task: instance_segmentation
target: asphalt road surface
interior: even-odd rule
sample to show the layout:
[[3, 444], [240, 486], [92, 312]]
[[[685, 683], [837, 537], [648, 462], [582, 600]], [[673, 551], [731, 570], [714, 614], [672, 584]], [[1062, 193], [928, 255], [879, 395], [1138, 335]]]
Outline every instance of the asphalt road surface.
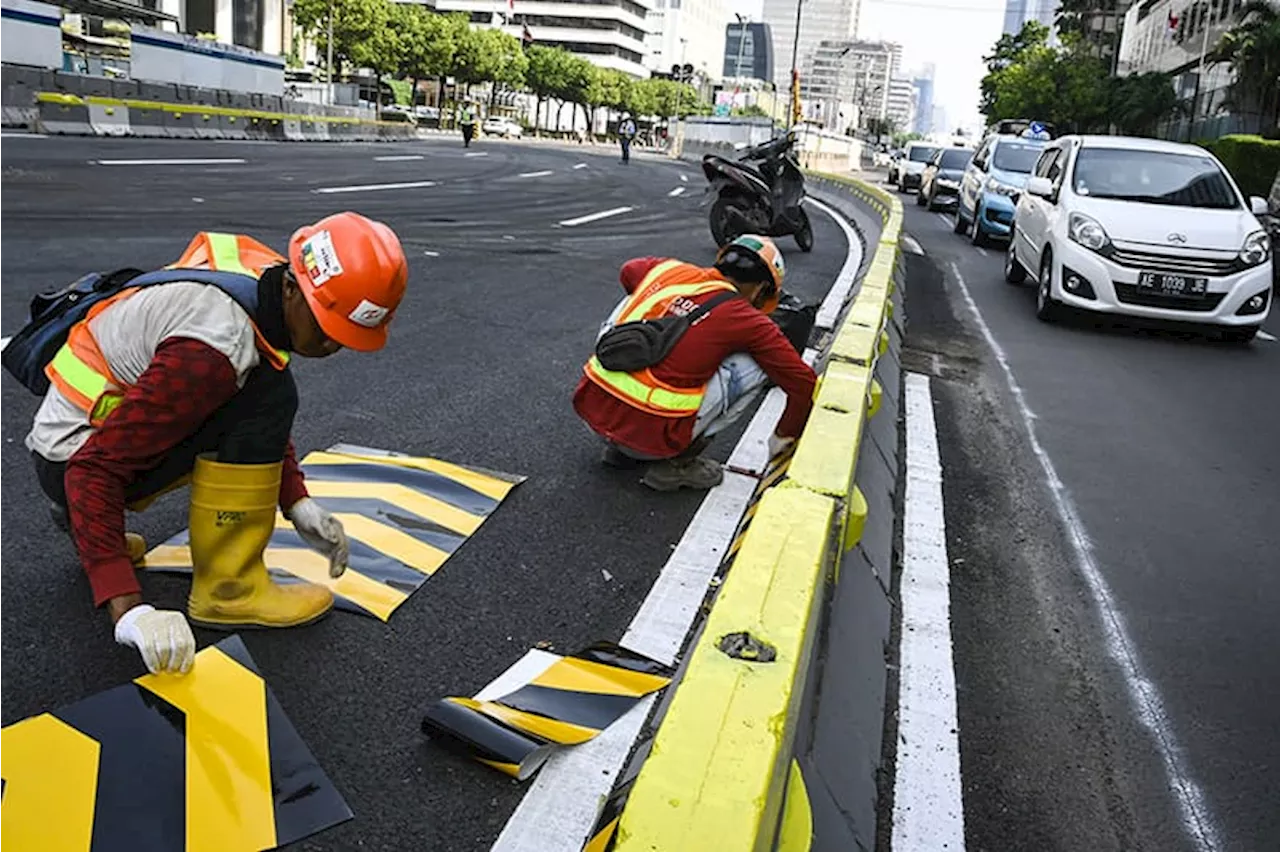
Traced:
[[[932, 375], [943, 465], [966, 837], [968, 852], [1105, 850], [1272, 850], [1280, 848], [1280, 731], [1275, 710], [1280, 704], [1280, 450], [1275, 425], [1280, 416], [1280, 343], [1262, 338], [1245, 348], [1175, 331], [1083, 318], [1049, 326], [1034, 319], [1034, 286], [1011, 287], [1002, 280], [1003, 246], [980, 251], [952, 233], [950, 217], [921, 210], [905, 195], [907, 229], [924, 253], [909, 255], [907, 367]], [[1015, 393], [987, 335], [988, 330], [1019, 390]], [[1280, 319], [1274, 312], [1264, 328], [1280, 336]], [[1076, 522], [1066, 523], [1058, 498]]]
[[[471, 695], [539, 641], [567, 653], [598, 639], [618, 640], [701, 500], [701, 493], [657, 494], [639, 485], [637, 475], [600, 467], [598, 443], [572, 412], [570, 396], [599, 324], [621, 295], [617, 267], [632, 256], [658, 254], [710, 265], [715, 252], [699, 202], [703, 178], [690, 166], [639, 155], [625, 168], [614, 150], [479, 141], [465, 152], [457, 138], [367, 145], [18, 138], [3, 141], [3, 335], [18, 331], [32, 293], [65, 284], [88, 271], [169, 264], [200, 229], [246, 232], [283, 251], [295, 226], [350, 208], [391, 224], [410, 258], [411, 282], [386, 350], [295, 365], [302, 399], [294, 435], [300, 454], [344, 441], [527, 475], [485, 526], [385, 624], [342, 612], [306, 629], [242, 635], [284, 708], [356, 814], [356, 819], [301, 844], [305, 849], [487, 850], [526, 787], [427, 743], [418, 729], [422, 707], [445, 695]], [[23, 441], [38, 401], [8, 375], [2, 381], [3, 429], [3, 719], [5, 725], [124, 682], [144, 672], [137, 652], [114, 645], [106, 617], [95, 612], [72, 546], [49, 522]], [[785, 240], [789, 289], [814, 302], [824, 295], [845, 260], [845, 239], [830, 218], [813, 216], [817, 248], [806, 256]], [[175, 493], [129, 522], [154, 545], [187, 526], [185, 496]], [[143, 575], [144, 590], [158, 606], [181, 608], [189, 585], [182, 577]], [[107, 165], [100, 160], [231, 159], [225, 163]], [[579, 224], [558, 224], [621, 207], [634, 209]], [[714, 451], [726, 458], [737, 434], [724, 436]], [[202, 648], [222, 635], [196, 631]]]

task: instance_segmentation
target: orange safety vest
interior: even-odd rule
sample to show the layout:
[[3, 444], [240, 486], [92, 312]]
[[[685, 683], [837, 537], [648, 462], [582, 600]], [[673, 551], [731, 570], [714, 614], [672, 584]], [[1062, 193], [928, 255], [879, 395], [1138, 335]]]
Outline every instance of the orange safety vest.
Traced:
[[[676, 387], [662, 381], [652, 374], [652, 368], [631, 372], [607, 370], [594, 354], [583, 367], [587, 378], [613, 396], [638, 409], [661, 417], [678, 418], [696, 415], [705, 394], [706, 383], [698, 387]], [[709, 278], [705, 269], [675, 260], [667, 260], [655, 266], [644, 278], [624, 307], [615, 324], [657, 318], [664, 315], [673, 301], [681, 297], [689, 298], [714, 291], [735, 289], [733, 284], [719, 278]]]
[[[89, 328], [90, 321], [115, 304], [142, 288], [129, 288], [93, 306], [85, 318], [72, 327], [64, 344], [45, 368], [45, 373], [60, 393], [88, 415], [91, 426], [99, 427], [121, 403], [128, 385], [115, 376]], [[203, 231], [194, 238], [178, 261], [165, 267], [169, 269], [199, 269], [243, 274], [257, 280], [266, 268], [286, 261], [265, 245], [247, 236]], [[280, 370], [288, 366], [289, 354], [270, 345], [251, 317], [258, 350], [274, 368]]]

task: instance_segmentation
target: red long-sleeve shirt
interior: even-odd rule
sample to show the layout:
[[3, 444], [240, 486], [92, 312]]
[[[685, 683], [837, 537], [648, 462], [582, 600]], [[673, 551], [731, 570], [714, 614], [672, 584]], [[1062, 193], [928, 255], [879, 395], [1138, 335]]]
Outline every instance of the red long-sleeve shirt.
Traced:
[[[816, 376], [770, 318], [743, 299], [733, 299], [715, 306], [703, 319], [689, 329], [663, 361], [651, 369], [656, 378], [676, 387], [701, 387], [713, 377], [722, 361], [736, 353], [748, 353], [774, 383], [787, 393], [787, 404], [775, 432], [782, 437], [798, 437], [811, 411]], [[665, 458], [677, 455], [691, 445], [696, 415], [680, 418], [667, 418], [648, 413], [623, 402], [585, 377], [579, 381], [573, 397], [574, 410], [593, 430], [613, 442], [647, 456]], [[633, 293], [648, 272], [664, 258], [647, 257], [630, 260], [620, 268], [620, 281], [627, 294]], [[707, 269], [708, 279], [726, 280], [715, 269]], [[713, 296], [714, 292], [693, 299], [701, 304]]]
[[[190, 338], [172, 337], [160, 343], [148, 367], [128, 390], [117, 410], [68, 461], [64, 478], [72, 536], [98, 606], [115, 597], [141, 591], [124, 543], [126, 490], [141, 474], [158, 466], [166, 453], [198, 430], [201, 424], [239, 391], [233, 367], [226, 356], [206, 344]], [[285, 454], [280, 495], [280, 507], [287, 508], [308, 495], [291, 441]]]

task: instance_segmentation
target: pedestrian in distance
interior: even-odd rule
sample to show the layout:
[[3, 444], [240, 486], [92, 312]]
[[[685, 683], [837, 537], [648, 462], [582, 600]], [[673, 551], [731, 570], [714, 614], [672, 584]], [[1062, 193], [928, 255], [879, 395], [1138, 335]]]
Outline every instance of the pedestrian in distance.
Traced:
[[[382, 349], [407, 282], [407, 262], [398, 238], [387, 225], [344, 211], [294, 231], [286, 258], [244, 234], [198, 233], [179, 260], [156, 275], [124, 271], [118, 290], [79, 314], [63, 311], [71, 332], [43, 369], [50, 381], [26, 442], [56, 524], [72, 537], [97, 606], [108, 609], [117, 643], [137, 648], [150, 672], [186, 673], [192, 664], [196, 645], [188, 622], [219, 630], [292, 627], [312, 623], [330, 612], [334, 597], [325, 586], [304, 582], [277, 585], [269, 575], [262, 556], [274, 529], [277, 506], [306, 544], [326, 557], [331, 578], [346, 571], [350, 548], [342, 523], [310, 496], [290, 438], [299, 396], [290, 366], [292, 357], [325, 358], [345, 347], [366, 353]], [[148, 549], [141, 536], [125, 531], [125, 508], [141, 511], [159, 496], [190, 482], [189, 545], [194, 574], [185, 612], [158, 610], [144, 601], [135, 571]]]
[[465, 103], [462, 108], [460, 118], [460, 124], [464, 141], [464, 148], [469, 148], [470, 144], [475, 132], [475, 113], [470, 103]]
[[[711, 269], [660, 257], [635, 258], [622, 265], [619, 279], [626, 293], [601, 328], [595, 354], [587, 361], [573, 397], [574, 410], [589, 428], [607, 442], [601, 462], [614, 468], [646, 468], [642, 483], [658, 491], [713, 488], [724, 479], [721, 464], [701, 456], [715, 435], [736, 421], [771, 382], [786, 391], [786, 408], [768, 444], [771, 458], [782, 452], [801, 432], [811, 411], [816, 375], [769, 315], [779, 305], [785, 271], [783, 256], [768, 237], [745, 235], [722, 247]], [[636, 323], [672, 317], [687, 317], [683, 333], [650, 346], [652, 323], [640, 328]], [[645, 334], [627, 335], [628, 329]]]
[[630, 151], [632, 143], [637, 133], [637, 129], [635, 121], [630, 116], [629, 112], [623, 112], [618, 129], [618, 134], [621, 147], [622, 164], [629, 164], [630, 158]]

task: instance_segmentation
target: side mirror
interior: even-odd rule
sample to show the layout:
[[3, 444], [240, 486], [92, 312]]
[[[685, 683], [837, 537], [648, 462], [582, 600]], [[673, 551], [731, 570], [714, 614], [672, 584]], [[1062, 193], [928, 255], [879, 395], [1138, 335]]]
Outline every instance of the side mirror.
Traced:
[[1029, 194], [1050, 199], [1052, 199], [1053, 193], [1053, 187], [1052, 183], [1048, 178], [1037, 176], [1033, 176], [1028, 181], [1026, 189]]
[[1267, 199], [1257, 196], [1251, 196], [1250, 199], [1251, 212], [1256, 216], [1266, 215], [1269, 211]]

